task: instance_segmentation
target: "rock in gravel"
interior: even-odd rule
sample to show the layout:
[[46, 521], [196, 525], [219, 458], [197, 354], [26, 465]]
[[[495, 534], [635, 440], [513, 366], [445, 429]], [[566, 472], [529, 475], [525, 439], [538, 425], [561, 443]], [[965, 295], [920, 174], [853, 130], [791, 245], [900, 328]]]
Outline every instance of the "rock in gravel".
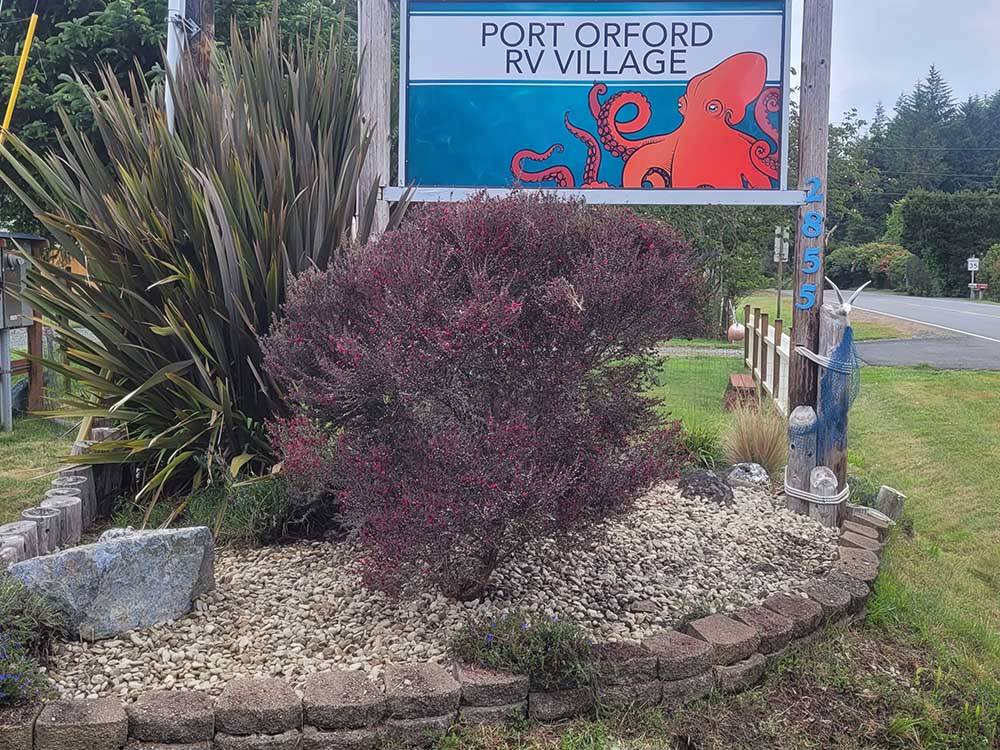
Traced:
[[696, 470], [682, 476], [678, 483], [682, 496], [689, 499], [700, 499], [713, 502], [722, 505], [728, 506], [734, 504], [734, 496], [732, 488], [721, 479], [713, 470]]
[[726, 480], [731, 487], [746, 487], [765, 491], [769, 491], [771, 487], [771, 479], [765, 468], [756, 463], [739, 463], [734, 465], [728, 474]]
[[23, 582], [29, 590], [47, 597], [65, 615], [68, 632], [88, 640], [108, 638], [130, 631], [181, 618], [191, 610], [193, 600], [214, 589], [214, 549], [212, 535], [206, 527], [135, 532], [20, 562], [9, 569], [10, 574]]

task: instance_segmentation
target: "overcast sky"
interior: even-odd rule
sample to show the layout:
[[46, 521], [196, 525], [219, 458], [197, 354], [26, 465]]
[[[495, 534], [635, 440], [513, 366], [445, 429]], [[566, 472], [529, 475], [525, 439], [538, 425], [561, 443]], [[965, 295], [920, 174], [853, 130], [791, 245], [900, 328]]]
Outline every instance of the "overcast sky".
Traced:
[[[834, 0], [831, 119], [838, 122], [846, 110], [856, 107], [865, 119], [870, 119], [878, 101], [882, 101], [890, 113], [900, 94], [911, 89], [917, 80], [925, 76], [930, 65], [935, 64], [952, 87], [959, 101], [972, 94], [992, 93], [1000, 88], [1000, 0]], [[792, 64], [797, 68], [800, 58], [799, 38], [801, 33], [802, 0], [794, 0]]]

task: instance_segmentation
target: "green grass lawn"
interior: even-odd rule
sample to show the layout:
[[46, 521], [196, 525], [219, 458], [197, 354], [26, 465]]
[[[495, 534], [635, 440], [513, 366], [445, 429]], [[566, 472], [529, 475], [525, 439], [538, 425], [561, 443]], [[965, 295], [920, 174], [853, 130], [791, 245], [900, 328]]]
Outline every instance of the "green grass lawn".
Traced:
[[0, 433], [0, 524], [16, 520], [23, 509], [38, 504], [53, 478], [46, 475], [57, 469], [59, 457], [67, 455], [71, 448], [77, 430], [42, 419], [29, 418], [16, 421], [12, 433]]
[[665, 357], [655, 377], [655, 385], [650, 393], [662, 403], [661, 413], [680, 420], [689, 426], [719, 429], [728, 421], [728, 415], [723, 409], [723, 401], [730, 374], [744, 371], [742, 360], [737, 357], [702, 356]]
[[[855, 341], [860, 341], [904, 337], [911, 335], [904, 329], [895, 324], [891, 318], [882, 318], [877, 321], [854, 321], [852, 325]], [[777, 317], [777, 299], [775, 290], [759, 291], [741, 300], [737, 308], [737, 318], [744, 323], [744, 306], [749, 305], [753, 308], [759, 308], [768, 314], [771, 324]], [[782, 292], [782, 305], [781, 309], [785, 333], [790, 332], [793, 312], [792, 306], [793, 302], [791, 290]]]
[[912, 536], [899, 535], [888, 552], [888, 562], [878, 590], [877, 607], [886, 617], [917, 629], [938, 651], [955, 656], [984, 677], [1000, 675], [1000, 491], [997, 483], [1000, 459], [1000, 373], [937, 371], [926, 368], [866, 368], [863, 372], [861, 393], [851, 413], [849, 459], [856, 472], [907, 493], [907, 516], [912, 525]]

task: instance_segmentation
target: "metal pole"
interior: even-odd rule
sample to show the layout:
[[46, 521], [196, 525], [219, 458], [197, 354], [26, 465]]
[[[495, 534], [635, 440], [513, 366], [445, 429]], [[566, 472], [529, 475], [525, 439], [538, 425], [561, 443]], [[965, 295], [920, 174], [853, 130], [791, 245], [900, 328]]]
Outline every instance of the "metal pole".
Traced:
[[10, 329], [3, 326], [0, 330], [0, 398], [0, 420], [4, 432], [11, 432], [13, 428], [12, 399]]
[[174, 132], [175, 114], [175, 103], [171, 78], [176, 78], [179, 64], [184, 45], [185, 0], [168, 0], [167, 23], [167, 40], [166, 61], [168, 74], [165, 92], [165, 107], [168, 127], [170, 131]]

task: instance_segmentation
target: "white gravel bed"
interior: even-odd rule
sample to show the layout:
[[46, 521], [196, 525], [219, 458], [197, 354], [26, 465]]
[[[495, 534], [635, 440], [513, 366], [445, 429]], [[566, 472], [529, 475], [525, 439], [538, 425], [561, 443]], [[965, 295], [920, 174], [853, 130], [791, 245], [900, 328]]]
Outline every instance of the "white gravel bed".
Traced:
[[359, 550], [351, 544], [319, 542], [258, 549], [219, 549], [216, 566], [217, 590], [197, 601], [195, 612], [179, 621], [103, 642], [59, 644], [49, 674], [62, 694], [76, 697], [116, 695], [127, 698], [147, 689], [182, 687], [217, 693], [227, 681], [239, 676], [281, 676], [300, 688], [306, 674], [337, 667], [368, 671], [375, 678], [385, 663], [445, 659], [448, 639], [471, 614], [490, 615], [522, 608], [577, 621], [598, 639], [636, 640], [690, 616], [736, 609], [799, 586], [829, 569], [836, 555], [836, 532], [777, 506], [769, 495], [738, 488], [733, 507], [682, 498], [674, 485], [664, 483], [645, 495], [627, 515], [603, 523], [594, 533], [560, 546], [547, 539], [494, 572], [495, 587], [484, 600], [461, 604], [430, 593], [415, 600], [395, 600], [362, 586], [353, 565]]

